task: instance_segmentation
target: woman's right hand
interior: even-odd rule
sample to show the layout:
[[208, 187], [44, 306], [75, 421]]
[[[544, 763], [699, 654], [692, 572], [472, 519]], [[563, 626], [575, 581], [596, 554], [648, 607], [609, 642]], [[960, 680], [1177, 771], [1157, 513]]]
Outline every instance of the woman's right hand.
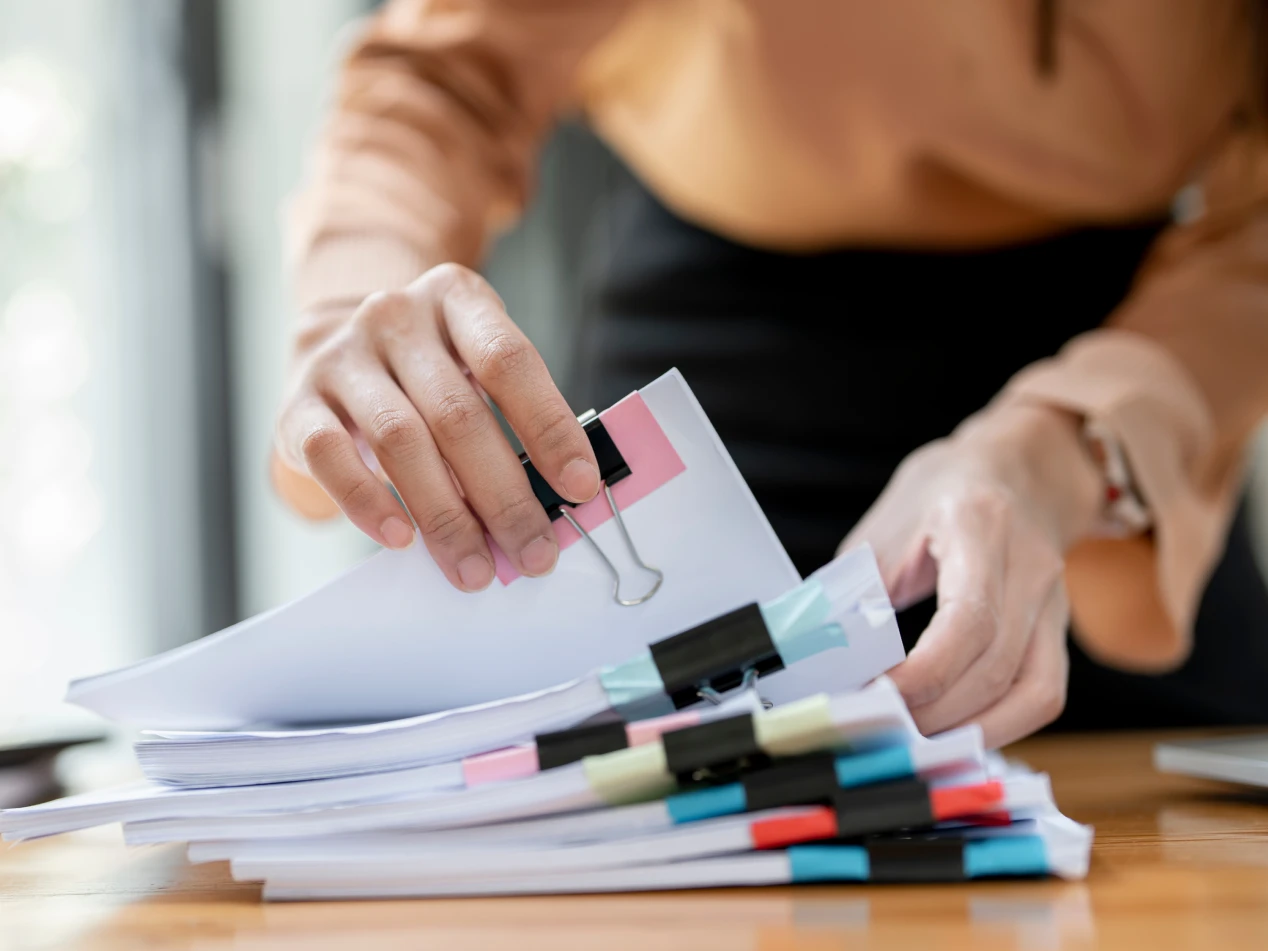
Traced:
[[[277, 454], [285, 468], [310, 475], [356, 526], [380, 544], [400, 550], [414, 542], [413, 518], [427, 548], [452, 584], [464, 591], [480, 591], [494, 580], [494, 562], [485, 538], [485, 528], [523, 575], [540, 576], [552, 571], [559, 552], [549, 518], [532, 492], [522, 465], [483, 397], [486, 393], [503, 413], [543, 477], [563, 497], [579, 503], [594, 497], [601, 486], [596, 461], [585, 433], [552, 380], [540, 355], [509, 317], [500, 298], [480, 276], [460, 265], [446, 264], [431, 269], [402, 291], [370, 295], [356, 308], [309, 314], [297, 340], [293, 375], [275, 430]], [[408, 516], [361, 455], [356, 439], [364, 441], [409, 509]]]

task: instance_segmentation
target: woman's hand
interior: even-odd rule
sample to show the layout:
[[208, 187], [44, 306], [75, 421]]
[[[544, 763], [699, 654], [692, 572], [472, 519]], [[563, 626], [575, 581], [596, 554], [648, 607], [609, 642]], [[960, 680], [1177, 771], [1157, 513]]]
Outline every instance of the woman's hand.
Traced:
[[[431, 269], [403, 291], [372, 295], [354, 310], [334, 309], [308, 316], [297, 342], [294, 372], [277, 424], [275, 482], [298, 509], [310, 514], [319, 509], [297, 474], [307, 472], [360, 530], [388, 548], [405, 548], [414, 540], [413, 518], [426, 546], [451, 582], [461, 590], [478, 591], [492, 582], [495, 567], [485, 537], [485, 527], [521, 573], [536, 577], [552, 571], [559, 551], [550, 522], [531, 490], [525, 472], [483, 396], [491, 397], [522, 441], [539, 472], [562, 497], [582, 503], [599, 492], [599, 472], [589, 441], [532, 345], [509, 317], [500, 298], [480, 276], [455, 264]], [[363, 440], [408, 507], [408, 515], [363, 459], [357, 440]]]
[[842, 546], [867, 541], [873, 546], [895, 606], [900, 610], [937, 592], [937, 612], [906, 660], [891, 672], [923, 733], [933, 733], [973, 721], [981, 723], [988, 744], [994, 748], [1031, 733], [1055, 719], [1064, 706], [1068, 665], [1066, 635], [1069, 613], [1063, 582], [1063, 555], [1073, 543], [1091, 531], [1099, 515], [1103, 489], [1099, 473], [1080, 442], [1078, 418], [1043, 406], [1008, 404], [988, 408], [962, 425], [951, 437], [920, 448], [903, 462], [880, 497]]

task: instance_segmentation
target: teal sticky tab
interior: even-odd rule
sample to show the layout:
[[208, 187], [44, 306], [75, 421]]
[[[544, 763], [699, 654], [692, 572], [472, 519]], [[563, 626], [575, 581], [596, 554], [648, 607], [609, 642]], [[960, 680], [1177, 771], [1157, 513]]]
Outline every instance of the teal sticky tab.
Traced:
[[668, 796], [665, 800], [667, 812], [674, 823], [679, 824], [727, 815], [743, 813], [747, 807], [745, 790], [740, 782]]
[[800, 632], [807, 631], [827, 623], [830, 617], [831, 605], [819, 582], [811, 579], [781, 596], [758, 606], [769, 630], [776, 639], [781, 636], [794, 636]]
[[846, 645], [844, 630], [839, 623], [830, 623], [831, 603], [818, 581], [810, 580], [782, 596], [759, 606], [764, 620], [783, 661], [786, 666], [831, 648]]
[[964, 850], [964, 870], [967, 878], [1006, 875], [1016, 876], [1027, 875], [1043, 875], [1049, 872], [1045, 843], [1039, 836], [1006, 836], [1004, 837], [970, 840]]
[[825, 625], [788, 637], [775, 640], [785, 667], [833, 648], [849, 646], [843, 628], [840, 624], [833, 623]]
[[844, 788], [866, 785], [911, 776], [915, 772], [909, 748], [904, 746], [892, 746], [870, 751], [836, 757], [835, 769], [838, 785]]
[[639, 655], [619, 665], [600, 668], [599, 677], [612, 707], [622, 713], [626, 719], [642, 719], [674, 712], [673, 704], [665, 694], [662, 679], [649, 651], [645, 651]]
[[831, 845], [803, 845], [789, 847], [786, 851], [789, 860], [792, 882], [866, 881], [870, 874], [870, 862], [866, 848], [859, 846]]

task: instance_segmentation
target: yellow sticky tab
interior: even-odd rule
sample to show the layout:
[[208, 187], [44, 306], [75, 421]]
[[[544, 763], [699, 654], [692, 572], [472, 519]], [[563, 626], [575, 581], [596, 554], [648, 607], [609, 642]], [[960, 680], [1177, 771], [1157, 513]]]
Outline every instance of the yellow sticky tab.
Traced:
[[584, 771], [591, 789], [609, 805], [618, 805], [662, 797], [678, 788], [675, 779], [668, 771], [663, 746], [657, 742], [583, 758]]
[[771, 756], [793, 756], [832, 748], [840, 742], [831, 715], [829, 699], [826, 694], [819, 694], [754, 715], [754, 731], [759, 746]]

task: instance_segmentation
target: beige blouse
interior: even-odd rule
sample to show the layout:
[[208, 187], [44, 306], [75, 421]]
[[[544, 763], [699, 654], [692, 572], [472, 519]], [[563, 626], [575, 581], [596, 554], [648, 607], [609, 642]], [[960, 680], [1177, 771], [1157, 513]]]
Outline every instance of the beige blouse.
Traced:
[[1088, 542], [1070, 553], [1067, 574], [1076, 625], [1086, 647], [1103, 660], [1141, 667], [1175, 664], [1187, 654], [1197, 601], [1223, 545], [1247, 439], [1268, 408], [1268, 211], [1261, 205], [1260, 138], [1243, 120], [1251, 95], [1251, 44], [1243, 0], [1064, 0], [1056, 5], [1053, 72], [1038, 69], [1039, 0], [394, 0], [374, 19], [344, 67], [338, 99], [290, 219], [297, 305], [307, 311], [353, 306], [369, 292], [402, 286], [436, 262], [477, 263], [490, 234], [513, 218], [530, 195], [536, 150], [560, 114], [580, 111], [658, 196], [681, 215], [740, 241], [794, 252], [854, 244], [944, 247], [1000, 244], [1080, 224], [1121, 222], [1159, 213], [1185, 184], [1199, 183], [1207, 213], [1164, 236], [1129, 298], [1104, 329], [1082, 336], [1053, 359], [1025, 369], [1000, 397], [1054, 403], [1105, 421], [1120, 437], [1157, 524], [1149, 538]]

